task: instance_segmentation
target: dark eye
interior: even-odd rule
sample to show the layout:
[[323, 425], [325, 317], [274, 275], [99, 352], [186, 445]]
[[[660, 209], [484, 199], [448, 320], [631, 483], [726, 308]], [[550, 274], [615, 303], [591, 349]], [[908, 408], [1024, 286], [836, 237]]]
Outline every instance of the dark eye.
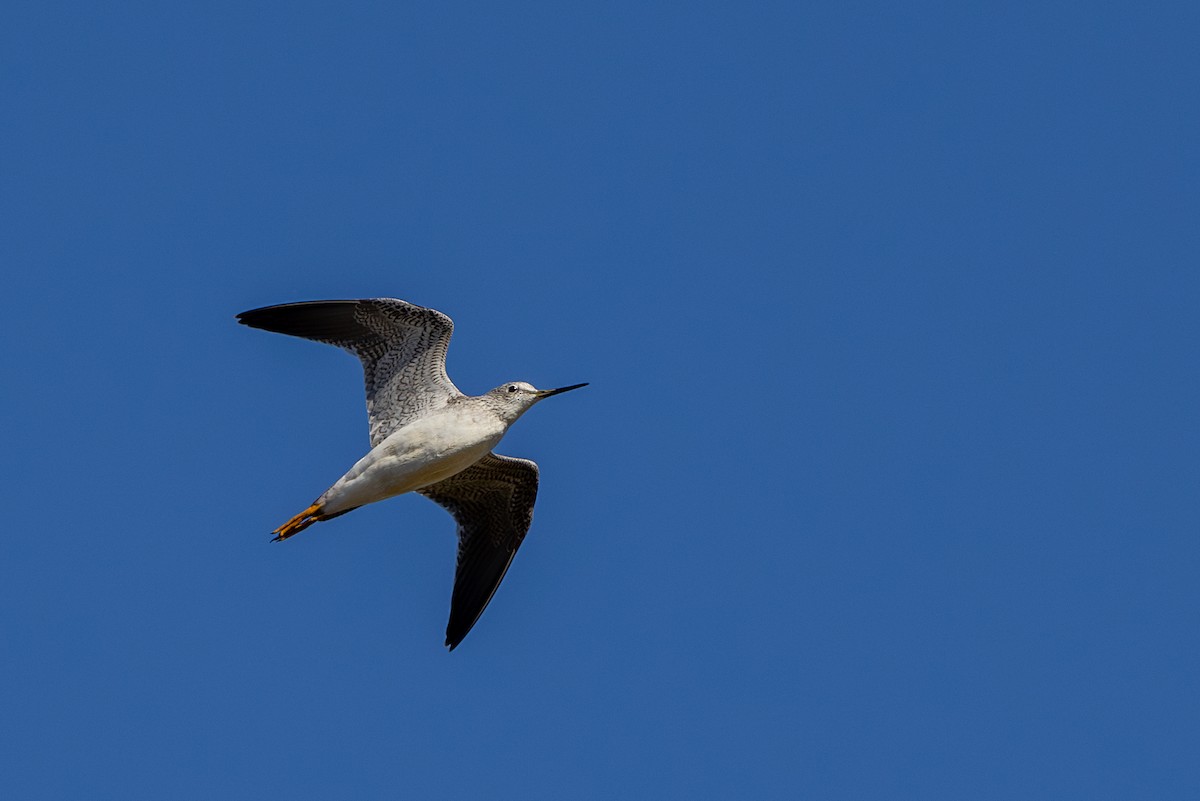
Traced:
[[508, 388], [508, 392], [512, 393], [517, 391], [517, 386], [515, 385], [510, 385]]

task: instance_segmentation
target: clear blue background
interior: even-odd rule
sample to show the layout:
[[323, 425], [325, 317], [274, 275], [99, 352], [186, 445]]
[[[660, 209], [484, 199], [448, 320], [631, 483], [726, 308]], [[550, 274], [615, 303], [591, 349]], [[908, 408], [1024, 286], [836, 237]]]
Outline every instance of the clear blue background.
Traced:
[[[10, 3], [0, 19], [0, 262], [3, 266], [3, 532], [0, 547], [0, 794], [15, 799], [1198, 798], [1198, 480], [1198, 23], [1192, 3], [674, 3], [239, 3]], [[336, 349], [237, 327], [234, 313], [273, 302], [392, 295], [443, 310], [457, 321], [449, 372], [468, 393], [520, 378], [542, 386], [593, 382], [523, 418], [501, 450], [539, 461], [544, 479], [534, 527], [493, 604], [457, 652], [442, 648], [455, 551], [452, 519], [422, 497], [395, 498], [270, 546], [267, 534], [340, 475], [368, 445], [358, 365]]]

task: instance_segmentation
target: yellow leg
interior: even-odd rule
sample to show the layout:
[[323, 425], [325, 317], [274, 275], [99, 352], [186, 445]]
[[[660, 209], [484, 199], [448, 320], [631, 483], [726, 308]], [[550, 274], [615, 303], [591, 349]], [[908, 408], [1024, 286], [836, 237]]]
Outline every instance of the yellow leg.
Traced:
[[279, 541], [284, 540], [303, 530], [313, 523], [323, 519], [320, 515], [320, 508], [319, 504], [314, 504], [292, 518], [274, 531], [272, 533], [276, 535], [273, 541]]

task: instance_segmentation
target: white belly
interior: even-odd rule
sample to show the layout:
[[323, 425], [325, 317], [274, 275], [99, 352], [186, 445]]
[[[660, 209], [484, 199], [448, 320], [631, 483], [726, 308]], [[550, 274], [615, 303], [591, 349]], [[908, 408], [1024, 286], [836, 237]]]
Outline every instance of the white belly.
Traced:
[[454, 475], [478, 461], [499, 443], [507, 427], [493, 416], [470, 417], [450, 411], [417, 420], [396, 431], [374, 448], [317, 500], [325, 514], [333, 514], [427, 486]]

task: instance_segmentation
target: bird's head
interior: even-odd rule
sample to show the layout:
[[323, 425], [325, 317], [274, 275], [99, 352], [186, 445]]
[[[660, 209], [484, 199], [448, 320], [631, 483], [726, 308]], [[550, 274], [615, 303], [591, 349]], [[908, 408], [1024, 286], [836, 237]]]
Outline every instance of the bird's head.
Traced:
[[493, 399], [495, 407], [500, 410], [503, 415], [513, 421], [538, 402], [548, 397], [586, 386], [587, 382], [554, 389], [539, 390], [529, 383], [521, 381], [513, 381], [502, 385], [490, 391], [487, 395]]

